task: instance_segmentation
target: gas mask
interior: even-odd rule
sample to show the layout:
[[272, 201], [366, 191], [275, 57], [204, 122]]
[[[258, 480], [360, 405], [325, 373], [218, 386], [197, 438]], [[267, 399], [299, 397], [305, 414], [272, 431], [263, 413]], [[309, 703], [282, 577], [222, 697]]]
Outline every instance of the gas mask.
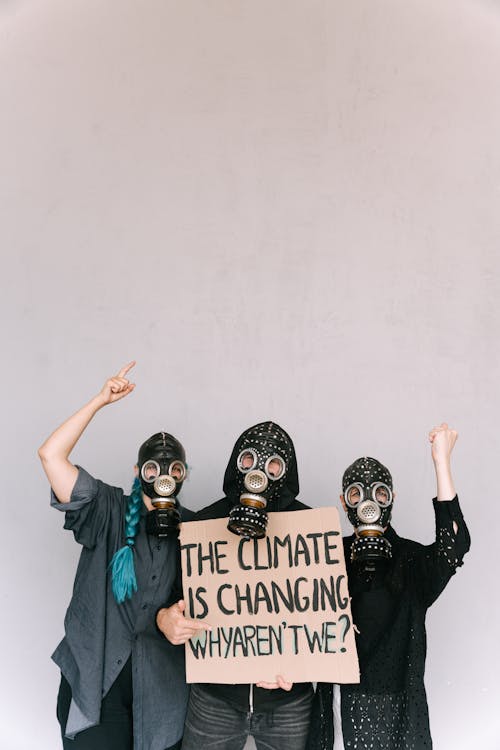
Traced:
[[255, 426], [244, 433], [237, 445], [236, 462], [236, 488], [240, 496], [238, 505], [231, 509], [228, 522], [228, 529], [234, 533], [247, 538], [261, 538], [265, 536], [267, 525], [267, 510], [278, 510], [280, 496], [283, 490], [292, 457], [293, 446], [287, 433], [274, 423], [266, 422]]
[[170, 434], [162, 432], [154, 435], [145, 442], [139, 450], [138, 462], [139, 476], [142, 489], [145, 495], [151, 499], [154, 509], [148, 512], [146, 519], [146, 531], [158, 537], [177, 536], [181, 519], [176, 497], [180, 490], [187, 472], [185, 460], [185, 452], [183, 446]]
[[392, 559], [391, 544], [384, 536], [384, 530], [390, 522], [393, 502], [392, 479], [390, 472], [378, 460], [368, 457], [357, 459], [345, 472], [342, 485], [349, 520], [355, 528], [356, 538], [351, 548], [351, 561], [367, 569], [374, 569], [375, 564]]

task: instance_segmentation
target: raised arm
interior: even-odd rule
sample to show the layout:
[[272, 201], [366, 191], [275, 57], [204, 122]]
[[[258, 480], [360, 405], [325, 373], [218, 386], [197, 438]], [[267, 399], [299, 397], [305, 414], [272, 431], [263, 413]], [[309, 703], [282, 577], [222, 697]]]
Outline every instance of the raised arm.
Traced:
[[458, 567], [462, 565], [463, 558], [470, 546], [470, 536], [457, 499], [450, 466], [451, 454], [458, 436], [457, 432], [449, 428], [444, 422], [430, 431], [431, 454], [435, 469], [437, 484], [437, 496], [434, 506], [436, 521], [436, 540], [432, 545], [420, 547], [412, 568], [417, 587], [421, 594], [426, 606], [430, 606], [440, 594]]
[[61, 425], [47, 438], [38, 451], [44, 470], [55, 494], [60, 502], [65, 503], [70, 501], [72, 491], [78, 475], [78, 469], [68, 460], [71, 452], [87, 426], [99, 409], [106, 405], [122, 399], [134, 390], [135, 384], [129, 382], [126, 376], [136, 362], [132, 361], [123, 367], [118, 374], [106, 381], [100, 392], [85, 405]]

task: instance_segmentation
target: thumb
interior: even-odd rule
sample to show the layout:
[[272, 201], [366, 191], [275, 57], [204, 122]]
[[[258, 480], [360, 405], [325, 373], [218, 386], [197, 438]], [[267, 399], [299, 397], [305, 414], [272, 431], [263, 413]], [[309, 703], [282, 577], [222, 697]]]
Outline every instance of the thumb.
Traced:
[[185, 601], [182, 599], [177, 602], [177, 605], [176, 605], [180, 613], [183, 614], [186, 608]]

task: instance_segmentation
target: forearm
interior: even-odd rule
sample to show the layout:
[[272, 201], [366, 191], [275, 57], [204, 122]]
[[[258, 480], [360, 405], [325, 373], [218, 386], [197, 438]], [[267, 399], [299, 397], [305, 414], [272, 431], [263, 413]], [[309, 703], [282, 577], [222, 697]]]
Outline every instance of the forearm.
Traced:
[[447, 423], [443, 423], [433, 428], [429, 434], [429, 440], [431, 444], [431, 454], [436, 474], [437, 486], [437, 501], [450, 501], [455, 497], [456, 491], [452, 477], [451, 470], [451, 456], [458, 434], [456, 430], [449, 428]]
[[76, 481], [78, 472], [76, 468], [69, 460], [69, 456], [85, 429], [95, 414], [105, 403], [100, 393], [74, 414], [55, 430], [46, 440], [39, 449], [38, 453], [48, 479], [54, 491], [60, 502], [69, 502], [72, 490]]
[[437, 488], [437, 501], [450, 501], [455, 497], [456, 491], [451, 472], [451, 466], [449, 457], [434, 460], [434, 465], [436, 474]]

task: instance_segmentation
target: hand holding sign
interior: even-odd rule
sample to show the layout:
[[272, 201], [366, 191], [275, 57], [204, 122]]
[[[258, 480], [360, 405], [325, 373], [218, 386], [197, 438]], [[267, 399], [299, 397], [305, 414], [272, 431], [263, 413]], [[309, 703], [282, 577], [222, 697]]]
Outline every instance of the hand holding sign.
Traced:
[[204, 621], [188, 619], [184, 614], [186, 605], [182, 599], [175, 604], [168, 608], [159, 609], [156, 620], [158, 628], [173, 645], [185, 644], [191, 638], [199, 631], [211, 630], [211, 626]]
[[289, 692], [292, 688], [294, 683], [285, 680], [281, 675], [277, 675], [276, 682], [269, 682], [261, 681], [256, 683], [256, 686], [261, 688], [273, 690], [274, 689], [282, 689]]

